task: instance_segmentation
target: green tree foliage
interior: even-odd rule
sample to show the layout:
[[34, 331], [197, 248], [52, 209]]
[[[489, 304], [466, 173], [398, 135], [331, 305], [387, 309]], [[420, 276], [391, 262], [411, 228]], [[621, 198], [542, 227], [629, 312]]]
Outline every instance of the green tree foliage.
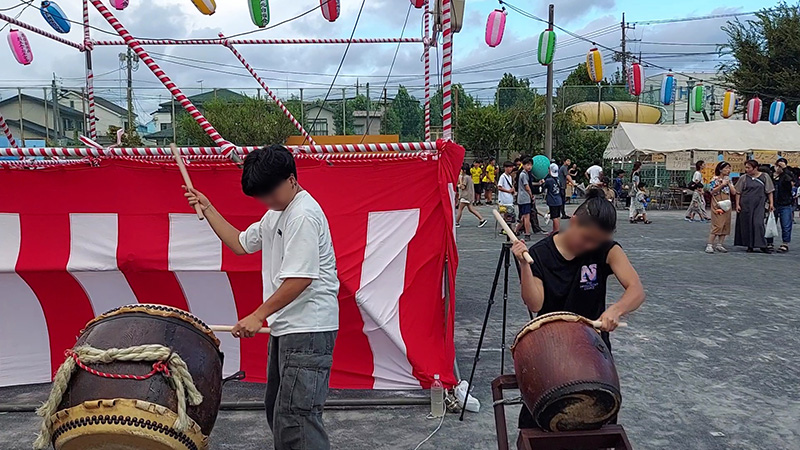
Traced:
[[[453, 122], [457, 122], [459, 112], [473, 107], [478, 105], [478, 103], [471, 94], [467, 94], [461, 84], [453, 84], [451, 90], [454, 106], [452, 110]], [[431, 97], [431, 123], [432, 127], [442, 128], [443, 123], [442, 117], [443, 93], [442, 88], [439, 88], [435, 94]]]
[[485, 158], [495, 156], [501, 148], [504, 138], [504, 117], [493, 104], [488, 106], [478, 106], [461, 111], [461, 116], [457, 133], [458, 142], [467, 149], [472, 151], [474, 155]]
[[553, 122], [553, 137], [554, 141], [553, 152], [553, 158], [559, 162], [568, 157], [583, 170], [593, 164], [595, 160], [601, 160], [604, 151], [610, 139], [610, 131], [600, 131], [587, 129], [578, 116], [570, 111], [554, 113]]
[[530, 87], [530, 81], [526, 78], [517, 78], [509, 73], [505, 73], [499, 82], [495, 96], [495, 103], [500, 111], [505, 111], [516, 105], [523, 104], [529, 104], [536, 95], [535, 91]]
[[[598, 102], [598, 89], [597, 84], [592, 82], [588, 74], [585, 63], [580, 63], [565, 79], [561, 87], [556, 90], [556, 94], [558, 98], [554, 103], [567, 107], [574, 104], [587, 101]], [[630, 95], [627, 91], [621, 71], [618, 68], [611, 76], [610, 80], [605, 78], [599, 83], [601, 87], [601, 97], [602, 101], [635, 101], [635, 97]]]
[[424, 115], [423, 106], [419, 100], [409, 94], [407, 89], [401, 85], [387, 112], [387, 123], [385, 127], [389, 134], [399, 134], [401, 142], [418, 142], [422, 140], [424, 132], [423, 127], [423, 121]]
[[503, 112], [504, 120], [504, 146], [512, 153], [530, 155], [539, 153], [543, 149], [545, 121], [545, 98], [541, 96], [537, 96], [521, 100]]
[[[377, 110], [377, 106], [374, 102], [370, 102], [365, 95], [358, 95], [354, 99], [347, 99], [345, 109], [347, 126], [346, 130], [349, 135], [355, 134], [355, 126], [354, 111], [366, 111], [368, 107], [373, 111]], [[341, 101], [336, 102], [329, 102], [328, 106], [334, 111], [334, 126], [337, 134], [342, 134], [342, 114], [343, 114]]]
[[[226, 139], [237, 145], [263, 145], [279, 143], [284, 143], [289, 136], [298, 132], [271, 99], [260, 99], [248, 97], [242, 101], [234, 101], [219, 99], [205, 102], [203, 106], [203, 114]], [[181, 144], [187, 144], [203, 146], [214, 146], [213, 142], [199, 126], [192, 117], [185, 113], [181, 113], [177, 119], [177, 129], [178, 139]]]
[[[135, 130], [125, 130], [125, 131], [120, 140], [121, 144], [126, 147], [142, 147], [143, 144], [139, 135]], [[109, 137], [110, 136], [113, 141], [116, 142], [116, 137], [117, 131], [121, 128], [110, 124], [107, 131]], [[75, 141], [78, 142], [77, 136], [75, 136]]]
[[[732, 62], [720, 64], [719, 71], [724, 82], [744, 97], [760, 96], [766, 105], [778, 97], [786, 101], [786, 120], [795, 119], [795, 110], [800, 99], [800, 57], [800, 13], [796, 5], [781, 3], [775, 7], [763, 10], [755, 14], [755, 19], [743, 21], [736, 19], [727, 23], [722, 29], [728, 35], [727, 44], [721, 48], [721, 55], [734, 57]], [[762, 108], [763, 119], [767, 117], [769, 108]]]

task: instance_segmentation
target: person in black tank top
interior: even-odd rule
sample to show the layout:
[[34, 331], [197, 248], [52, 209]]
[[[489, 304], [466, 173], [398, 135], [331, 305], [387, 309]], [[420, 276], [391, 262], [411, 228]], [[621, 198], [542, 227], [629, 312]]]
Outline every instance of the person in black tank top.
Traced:
[[[645, 299], [645, 293], [638, 275], [619, 244], [612, 239], [616, 224], [617, 212], [613, 205], [604, 198], [601, 190], [590, 190], [584, 203], [578, 207], [571, 219], [569, 227], [564, 231], [547, 237], [536, 243], [528, 249], [523, 241], [518, 241], [512, 247], [512, 251], [520, 263], [521, 292], [523, 300], [530, 310], [539, 314], [563, 311], [579, 314], [589, 319], [602, 321], [602, 339], [611, 350], [609, 333], [619, 325], [620, 317], [639, 308]], [[613, 273], [626, 291], [616, 303], [606, 308], [607, 279]], [[533, 428], [535, 424], [529, 410], [523, 405], [519, 421], [519, 428]], [[528, 250], [534, 262], [529, 265], [525, 263], [523, 253]]]

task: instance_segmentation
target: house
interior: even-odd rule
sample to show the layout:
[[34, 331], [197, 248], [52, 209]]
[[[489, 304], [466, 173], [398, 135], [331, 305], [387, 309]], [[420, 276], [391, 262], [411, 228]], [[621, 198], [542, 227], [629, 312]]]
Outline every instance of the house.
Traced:
[[[173, 124], [175, 117], [173, 117], [173, 110], [176, 116], [181, 113], [183, 109], [179, 102], [173, 99], [159, 104], [159, 108], [151, 114], [151, 123], [148, 123], [148, 129], [153, 129], [153, 132], [144, 136], [144, 139], [155, 142], [160, 145], [165, 145], [174, 141]], [[227, 89], [214, 89], [210, 91], [187, 97], [198, 109], [203, 110], [203, 104], [209, 101], [220, 99], [233, 102], [245, 100], [246, 96]]]
[[69, 140], [76, 139], [78, 134], [84, 133], [84, 116], [83, 112], [62, 104], [58, 105], [57, 116], [51, 100], [32, 96], [24, 94], [12, 96], [0, 101], [0, 113], [5, 119], [14, 137], [18, 140], [26, 140], [34, 139], [65, 143]]
[[[109, 135], [108, 131], [109, 127], [122, 128], [128, 131], [128, 113], [127, 108], [122, 107], [102, 97], [95, 96], [95, 107], [96, 127], [99, 140], [103, 143], [112, 139], [116, 139], [115, 135]], [[75, 90], [60, 90], [58, 102], [75, 110], [84, 111], [88, 114], [88, 97], [84, 97], [81, 91]], [[137, 122], [137, 116], [134, 111], [133, 115], [134, 127]]]
[[383, 113], [380, 111], [353, 111], [354, 121], [354, 130], [356, 134], [362, 135], [366, 134], [373, 135], [381, 134], [381, 129]]
[[305, 115], [306, 128], [310, 135], [315, 136], [320, 136], [335, 135], [336, 131], [334, 123], [334, 111], [330, 107], [313, 104], [305, 107]]

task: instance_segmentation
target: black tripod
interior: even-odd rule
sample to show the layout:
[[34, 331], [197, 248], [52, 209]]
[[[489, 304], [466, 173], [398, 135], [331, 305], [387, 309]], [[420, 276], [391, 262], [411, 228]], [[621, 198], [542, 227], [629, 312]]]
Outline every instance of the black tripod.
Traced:
[[[501, 342], [501, 358], [500, 375], [504, 375], [504, 367], [506, 343], [507, 304], [508, 296], [508, 286], [509, 270], [511, 258], [511, 249], [512, 243], [507, 235], [506, 242], [503, 242], [494, 277], [480, 335], [467, 387], [467, 394], [464, 401], [464, 407], [461, 412], [459, 420], [463, 421], [466, 408], [466, 403], [469, 397], [477, 364], [480, 358], [480, 354], [487, 328], [492, 306], [495, 302], [495, 296], [500, 276], [501, 268], [504, 268], [503, 285], [503, 312]], [[519, 263], [515, 257], [515, 261], [518, 277], [520, 273]]]

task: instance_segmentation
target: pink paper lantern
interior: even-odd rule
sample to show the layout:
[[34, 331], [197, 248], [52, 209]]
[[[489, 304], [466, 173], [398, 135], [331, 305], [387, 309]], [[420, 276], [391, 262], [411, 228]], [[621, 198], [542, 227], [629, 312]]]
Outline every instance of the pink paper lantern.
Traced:
[[416, 8], [419, 9], [423, 7], [426, 4], [427, 0], [411, 0], [411, 4]]
[[21, 31], [13, 28], [8, 35], [8, 42], [15, 58], [21, 65], [29, 65], [33, 60], [33, 54], [26, 35]]
[[757, 96], [750, 99], [747, 104], [747, 120], [753, 124], [757, 123], [760, 119], [762, 111], [762, 100]]
[[489, 14], [487, 21], [485, 35], [485, 41], [488, 46], [492, 47], [496, 47], [501, 43], [504, 32], [506, 20], [506, 13], [504, 9], [497, 9]]
[[340, 0], [320, 0], [321, 9], [323, 14], [324, 18], [330, 22], [336, 21], [339, 16], [340, 12]]
[[118, 10], [123, 10], [128, 7], [129, 4], [129, 0], [110, 0], [110, 2], [111, 6]]

